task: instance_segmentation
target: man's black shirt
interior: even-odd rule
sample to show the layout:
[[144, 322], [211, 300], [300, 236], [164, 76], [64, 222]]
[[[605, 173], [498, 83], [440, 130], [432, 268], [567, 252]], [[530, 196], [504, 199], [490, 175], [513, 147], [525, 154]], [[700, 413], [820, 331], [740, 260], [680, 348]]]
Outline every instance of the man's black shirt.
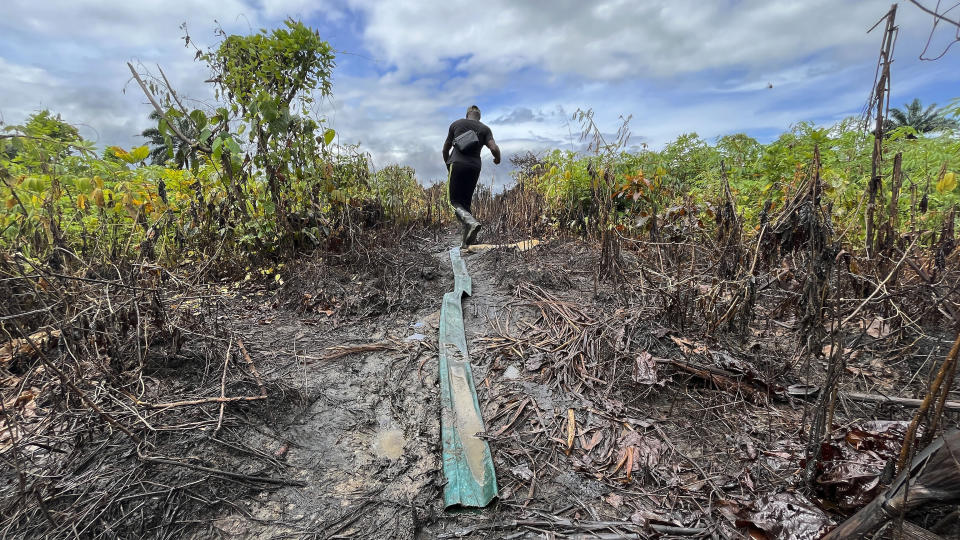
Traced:
[[492, 137], [492, 133], [489, 127], [477, 120], [462, 118], [452, 123], [449, 128], [446, 143], [452, 145], [452, 141], [458, 136], [468, 130], [473, 130], [477, 135], [480, 143], [472, 150], [465, 153], [460, 152], [455, 146], [450, 147], [452, 148], [448, 164], [457, 163], [471, 166], [480, 169], [481, 165], [480, 153], [482, 149]]

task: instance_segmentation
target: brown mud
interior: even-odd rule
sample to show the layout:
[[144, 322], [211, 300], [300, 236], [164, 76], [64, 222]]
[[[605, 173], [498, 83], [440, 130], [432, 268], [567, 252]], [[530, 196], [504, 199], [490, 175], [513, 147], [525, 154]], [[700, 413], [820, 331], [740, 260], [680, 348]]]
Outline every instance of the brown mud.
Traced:
[[[744, 338], [727, 335], [710, 336], [672, 323], [636, 279], [633, 286], [598, 283], [595, 276], [596, 249], [580, 241], [550, 241], [523, 252], [504, 248], [464, 254], [475, 294], [463, 301], [465, 329], [481, 408], [502, 496], [487, 509], [450, 513], [443, 510], [440, 459], [437, 335], [441, 297], [453, 283], [445, 242], [426, 242], [407, 277], [419, 297], [366, 310], [376, 296], [366, 292], [363, 301], [342, 296], [339, 305], [312, 304], [305, 310], [297, 297], [322, 298], [330, 282], [298, 269], [279, 291], [242, 291], [234, 297], [225, 324], [244, 340], [254, 357], [268, 365], [266, 374], [299, 389], [271, 420], [243, 428], [243, 447], [274, 457], [284, 479], [300, 483], [258, 492], [240, 491], [194, 527], [192, 537], [259, 538], [452, 538], [537, 538], [549, 530], [568, 536], [603, 534], [620, 537], [737, 538], [752, 530], [759, 538], [817, 537], [848, 510], [871, 499], [891, 451], [874, 450], [870, 459], [844, 454], [860, 468], [825, 470], [834, 479], [813, 494], [802, 490], [804, 427], [812, 403], [783, 391], [792, 385], [823, 385], [822, 366], [804, 366], [796, 357], [796, 320], [778, 313], [775, 305], [761, 305]], [[892, 344], [880, 330], [868, 341], [849, 345], [861, 351], [850, 358], [846, 390], [921, 398], [931, 364], [948, 344], [944, 338], [890, 362]], [[847, 452], [846, 442], [901, 428], [913, 410], [891, 405], [842, 399], [834, 423], [836, 452]], [[697, 375], [698, 368], [739, 376], [734, 386]], [[558, 326], [549, 308], [568, 320], [571, 335], [551, 335]], [[343, 290], [367, 290], [352, 277]], [[640, 264], [625, 253], [627, 271]], [[948, 413], [947, 425], [957, 425], [957, 413]], [[370, 343], [384, 346], [382, 350], [363, 350]], [[391, 284], [382, 280], [375, 285], [389, 290]]]

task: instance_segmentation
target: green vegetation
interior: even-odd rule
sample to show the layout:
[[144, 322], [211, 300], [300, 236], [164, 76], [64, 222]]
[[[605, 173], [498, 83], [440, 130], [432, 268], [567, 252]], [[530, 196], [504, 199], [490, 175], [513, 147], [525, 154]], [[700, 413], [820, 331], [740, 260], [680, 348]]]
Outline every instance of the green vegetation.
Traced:
[[886, 122], [885, 130], [890, 131], [897, 128], [909, 126], [919, 133], [927, 133], [951, 130], [960, 127], [956, 119], [950, 118], [936, 108], [936, 104], [932, 104], [924, 110], [919, 99], [915, 98], [911, 103], [905, 105], [903, 110], [896, 108], [890, 110], [891, 119]]
[[[635, 153], [619, 152], [607, 166], [614, 169], [619, 224], [648, 231], [656, 224], [650, 217], [664, 212], [676, 214], [681, 207], [700, 208], [711, 215], [722, 190], [721, 163], [727, 175], [736, 206], [748, 230], [760, 229], [762, 215], [778, 208], [793, 195], [800, 181], [808, 174], [815, 147], [819, 148], [825, 192], [832, 207], [836, 226], [852, 243], [862, 236], [865, 193], [870, 176], [872, 140], [853, 118], [825, 128], [801, 122], [769, 144], [763, 144], [744, 134], [726, 135], [710, 144], [695, 133], [683, 134], [659, 151], [647, 149]], [[960, 202], [955, 172], [960, 165], [960, 138], [954, 130], [924, 137], [912, 125], [895, 128], [885, 142], [883, 172], [885, 180], [891, 177], [894, 154], [902, 154], [903, 184], [898, 204], [903, 230], [934, 229], [947, 211]], [[598, 174], [590, 174], [591, 164], [599, 164], [597, 157], [556, 150], [540, 158], [530, 175], [551, 209], [554, 225], [574, 227], [597, 209], [593, 191]]]
[[334, 55], [329, 45], [303, 24], [288, 20], [284, 27], [247, 36], [225, 36], [214, 50], [198, 51], [197, 58], [208, 65], [219, 102], [209, 110], [188, 110], [161, 72], [162, 80], [134, 74], [157, 109], [149, 114], [158, 125], [142, 132], [148, 145], [127, 149], [112, 147], [99, 154], [92, 143], [81, 138], [75, 128], [46, 110], [33, 114], [24, 125], [6, 127], [0, 143], [0, 248], [40, 261], [72, 253], [82, 260], [140, 258], [171, 264], [216, 256], [270, 255], [292, 249], [321, 245], [336, 236], [351, 237], [346, 228], [356, 226], [351, 213], [383, 214], [380, 205], [386, 206], [388, 217], [410, 221], [427, 210], [426, 192], [416, 183], [412, 169], [394, 166], [370, 175], [368, 161], [359, 148], [335, 144], [336, 133], [309, 112], [313, 98], [330, 95]]
[[[329, 45], [303, 24], [288, 20], [283, 27], [246, 36], [224, 36], [217, 47], [196, 54], [208, 66], [219, 102], [208, 110], [188, 110], [165, 79], [135, 76], [156, 107], [149, 115], [158, 125], [142, 133], [149, 145], [128, 149], [112, 147], [101, 154], [70, 125], [46, 110], [37, 113], [21, 126], [8, 126], [0, 142], [0, 246], [36, 260], [63, 258], [63, 250], [82, 259], [128, 257], [174, 263], [216, 256], [274, 255], [299, 248], [327, 245], [336, 237], [354, 237], [347, 229], [372, 219], [399, 223], [438, 222], [446, 218], [443, 189], [424, 190], [409, 167], [392, 165], [373, 173], [361, 148], [336, 145], [336, 132], [310, 112], [313, 99], [330, 95], [334, 55]], [[614, 227], [629, 235], [657, 235], [662, 225], [691, 212], [712, 216], [721, 197], [724, 173], [745, 231], [759, 230], [765, 217], [789, 200], [808, 172], [815, 148], [819, 149], [825, 192], [836, 228], [852, 246], [862, 245], [865, 195], [871, 168], [872, 136], [853, 118], [828, 127], [799, 123], [767, 145], [741, 133], [706, 141], [695, 133], [685, 133], [659, 150], [624, 151], [630, 133], [625, 120], [615, 141], [604, 141], [589, 112], [577, 112], [591, 151], [585, 154], [558, 150], [528, 159], [516, 174], [526, 191], [532, 186], [544, 204], [545, 225], [555, 229], [584, 230]], [[958, 200], [956, 173], [960, 151], [956, 117], [960, 114], [960, 100], [939, 111], [915, 100], [902, 111], [894, 109], [884, 145], [883, 179], [891, 178], [894, 154], [902, 154], [903, 184], [897, 206], [902, 231], [933, 231]]]
[[[185, 139], [174, 139], [169, 134], [161, 132], [156, 126], [141, 131], [141, 136], [147, 139], [152, 147], [150, 153], [151, 165], [165, 165], [170, 159], [175, 167], [179, 169], [195, 169], [200, 163], [196, 148], [190, 144], [189, 140], [195, 140], [199, 134], [195, 132], [193, 123], [182, 117], [177, 117], [173, 120], [177, 125], [178, 130], [185, 135]], [[151, 111], [149, 119], [156, 123], [160, 122], [163, 117], [158, 111]]]
[[[261, 89], [262, 105], [231, 104], [238, 116], [222, 109], [209, 117], [202, 110], [179, 116], [175, 107], [165, 111], [185, 135], [196, 126], [200, 142], [192, 147], [175, 136], [158, 113], [160, 128], [145, 133], [155, 147], [111, 148], [102, 156], [69, 125], [45, 110], [32, 116], [24, 125], [8, 127], [0, 156], [0, 199], [5, 203], [0, 218], [0, 243], [33, 258], [46, 258], [56, 245], [86, 256], [144, 249], [161, 260], [172, 261], [211, 256], [215, 250], [273, 252], [288, 242], [304, 246], [317, 245], [336, 233], [349, 209], [377, 206], [384, 219], [405, 223], [442, 218], [442, 193], [428, 196], [409, 167], [392, 165], [372, 174], [360, 149], [333, 145], [333, 131], [302, 115], [274, 115], [269, 93]], [[815, 147], [819, 147], [826, 190], [838, 228], [854, 243], [863, 232], [864, 193], [869, 179], [871, 141], [852, 119], [824, 128], [802, 122], [767, 145], [743, 134], [723, 136], [711, 144], [694, 133], [683, 134], [660, 150], [607, 153], [602, 165], [597, 156], [557, 150], [542, 156], [525, 174], [543, 197], [554, 228], [581, 228], [597, 210], [595, 177], [611, 170], [617, 223], [640, 234], [669, 219], [686, 206], [710, 211], [720, 192], [721, 162], [725, 167], [736, 204], [747, 230], [758, 229], [766, 200], [773, 211], [789, 197], [807, 171]], [[884, 177], [889, 178], [895, 153], [903, 153], [904, 184], [898, 204], [904, 230], [935, 230], [946, 212], [960, 201], [956, 179], [960, 142], [955, 132], [915, 136], [914, 127], [896, 127], [885, 143]], [[245, 151], [240, 143], [256, 147]]]

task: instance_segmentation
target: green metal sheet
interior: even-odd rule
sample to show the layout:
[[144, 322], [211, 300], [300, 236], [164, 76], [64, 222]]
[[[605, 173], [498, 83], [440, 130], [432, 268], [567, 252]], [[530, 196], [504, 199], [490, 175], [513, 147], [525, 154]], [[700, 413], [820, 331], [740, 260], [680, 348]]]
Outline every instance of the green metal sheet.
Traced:
[[485, 432], [484, 424], [476, 394], [465, 336], [461, 301], [462, 295], [472, 295], [472, 282], [463, 260], [460, 256], [460, 249], [456, 247], [449, 251], [455, 278], [454, 291], [444, 294], [441, 310], [439, 333], [439, 359], [441, 398], [441, 425], [443, 470], [446, 478], [444, 489], [445, 507], [486, 507], [498, 494], [496, 479], [489, 444], [476, 434]]
[[[472, 296], [472, 280], [467, 270], [466, 265], [460, 254], [460, 248], [454, 247], [449, 251], [455, 280], [454, 287], [454, 293], [460, 291], [468, 296]], [[458, 303], [460, 297], [458, 294]]]

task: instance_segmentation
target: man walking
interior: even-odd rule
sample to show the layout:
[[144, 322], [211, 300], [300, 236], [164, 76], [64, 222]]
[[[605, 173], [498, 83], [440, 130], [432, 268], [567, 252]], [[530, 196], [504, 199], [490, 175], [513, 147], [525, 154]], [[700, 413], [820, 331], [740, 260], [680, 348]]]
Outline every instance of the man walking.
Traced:
[[466, 247], [474, 243], [481, 226], [470, 212], [472, 197], [478, 181], [481, 168], [480, 154], [483, 146], [488, 147], [494, 158], [494, 164], [500, 164], [501, 154], [489, 127], [480, 122], [481, 114], [479, 109], [475, 104], [467, 109], [466, 118], [454, 121], [450, 126], [442, 151], [444, 160], [448, 168], [449, 188], [449, 198], [458, 219], [463, 226], [461, 247]]

